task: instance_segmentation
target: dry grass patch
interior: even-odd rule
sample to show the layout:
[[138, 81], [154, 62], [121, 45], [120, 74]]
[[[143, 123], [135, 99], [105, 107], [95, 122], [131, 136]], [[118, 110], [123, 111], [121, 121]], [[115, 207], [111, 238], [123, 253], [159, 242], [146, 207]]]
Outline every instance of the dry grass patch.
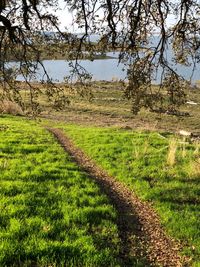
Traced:
[[4, 101], [0, 101], [0, 113], [15, 115], [22, 115], [24, 114], [21, 107], [15, 102], [8, 100], [2, 100]]
[[170, 140], [169, 145], [167, 157], [167, 163], [169, 166], [173, 166], [175, 164], [176, 160], [177, 143], [177, 140], [173, 138], [173, 139]]

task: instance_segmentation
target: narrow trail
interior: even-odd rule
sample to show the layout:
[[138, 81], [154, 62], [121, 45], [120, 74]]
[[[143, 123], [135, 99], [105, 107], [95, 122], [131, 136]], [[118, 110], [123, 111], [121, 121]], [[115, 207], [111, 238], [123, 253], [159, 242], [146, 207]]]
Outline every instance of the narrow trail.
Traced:
[[[148, 203], [140, 200], [135, 194], [122, 183], [115, 180], [115, 178], [109, 175], [95, 164], [82, 150], [76, 147], [73, 143], [60, 129], [52, 128], [47, 128], [48, 131], [51, 132], [64, 149], [81, 168], [86, 171], [89, 176], [93, 178], [107, 195], [118, 212], [118, 226], [120, 233], [120, 237], [122, 241], [120, 256], [123, 262], [123, 266], [153, 266], [174, 267], [187, 266], [183, 259], [179, 254], [179, 247], [172, 239], [168, 237], [162, 228], [158, 216]], [[137, 257], [138, 261], [134, 261]]]

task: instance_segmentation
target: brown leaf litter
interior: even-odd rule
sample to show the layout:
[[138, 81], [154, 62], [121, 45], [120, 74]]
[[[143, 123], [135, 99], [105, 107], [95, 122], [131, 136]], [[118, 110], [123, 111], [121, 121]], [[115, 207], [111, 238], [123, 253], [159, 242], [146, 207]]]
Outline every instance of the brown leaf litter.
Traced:
[[159, 217], [149, 203], [141, 200], [136, 196], [134, 192], [129, 189], [122, 183], [118, 181], [113, 177], [107, 174], [104, 170], [97, 166], [95, 162], [88, 157], [82, 150], [76, 147], [73, 143], [60, 129], [52, 128], [47, 128], [55, 137], [67, 153], [69, 153], [73, 160], [93, 178], [107, 195], [112, 203], [115, 207], [118, 213], [118, 226], [122, 243], [120, 254], [120, 257], [123, 262], [123, 266], [135, 266], [130, 260], [131, 257], [146, 258], [146, 261], [141, 266], [152, 266], [175, 267], [188, 266], [186, 259], [180, 256], [180, 246], [171, 238], [167, 235], [161, 225]]

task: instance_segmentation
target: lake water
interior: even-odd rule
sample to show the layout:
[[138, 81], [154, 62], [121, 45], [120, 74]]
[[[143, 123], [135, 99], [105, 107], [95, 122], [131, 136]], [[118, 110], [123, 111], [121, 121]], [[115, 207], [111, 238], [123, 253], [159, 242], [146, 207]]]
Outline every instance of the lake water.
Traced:
[[[93, 78], [93, 80], [104, 80], [109, 81], [113, 79], [124, 79], [126, 75], [126, 72], [121, 69], [123, 69], [123, 65], [119, 65], [117, 59], [106, 59], [102, 60], [98, 59], [93, 61], [87, 60], [83, 60], [79, 61], [80, 65], [85, 68], [88, 72], [92, 74]], [[67, 62], [63, 60], [45, 60], [43, 63], [49, 75], [53, 80], [57, 80], [60, 82], [62, 82], [65, 76], [70, 74], [70, 69]], [[41, 74], [44, 74], [42, 70]]]
[[[114, 56], [117, 58], [105, 59], [98, 59], [93, 61], [87, 60], [80, 60], [79, 62], [88, 72], [92, 74], [94, 80], [105, 80], [107, 81], [125, 79], [126, 75], [126, 71], [123, 71], [123, 64], [118, 64], [117, 53], [108, 53], [109, 56]], [[70, 68], [67, 61], [63, 60], [43, 60], [43, 64], [49, 76], [53, 81], [58, 82], [63, 82], [65, 77], [70, 74]], [[178, 71], [185, 79], [190, 80], [192, 72], [192, 67], [184, 67], [179, 65], [177, 68]], [[31, 81], [38, 81], [44, 78], [44, 73], [43, 69], [39, 66], [37, 73], [36, 78], [31, 78]], [[193, 74], [192, 81], [200, 80], [200, 64], [199, 64]], [[17, 78], [17, 80], [23, 81], [24, 79], [20, 74]], [[157, 80], [154, 82], [159, 82], [160, 73], [158, 71]], [[17, 63], [12, 63], [11, 65], [16, 64]]]
[[[123, 71], [123, 66], [122, 64], [118, 64], [117, 54], [115, 53], [107, 53], [108, 56], [111, 56], [116, 58], [102, 59], [98, 59], [93, 61], [87, 60], [80, 60], [78, 61], [80, 65], [84, 68], [92, 75], [94, 81], [95, 80], [103, 80], [110, 81], [114, 79], [124, 79], [126, 75], [126, 71]], [[67, 61], [63, 60], [45, 60], [44, 59], [43, 64], [50, 78], [54, 81], [59, 82], [63, 82], [65, 77], [69, 75], [70, 73], [70, 69], [69, 64]], [[39, 66], [37, 72], [36, 78], [33, 78], [29, 79], [32, 81], [34, 80], [38, 81], [42, 79], [46, 80], [45, 79], [43, 67]], [[17, 80], [23, 81], [24, 79], [22, 75], [18, 75], [20, 76], [17, 76]], [[10, 63], [9, 66], [18, 65], [15, 63]], [[75, 61], [72, 62], [75, 63]]]

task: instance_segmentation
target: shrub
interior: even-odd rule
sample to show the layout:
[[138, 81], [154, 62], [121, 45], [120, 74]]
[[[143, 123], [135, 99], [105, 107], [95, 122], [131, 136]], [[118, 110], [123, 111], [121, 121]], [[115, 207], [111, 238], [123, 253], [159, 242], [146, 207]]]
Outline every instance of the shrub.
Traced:
[[21, 107], [15, 102], [14, 102], [7, 100], [2, 100], [4, 101], [0, 101], [0, 113], [3, 113], [15, 115], [23, 115], [23, 112]]

